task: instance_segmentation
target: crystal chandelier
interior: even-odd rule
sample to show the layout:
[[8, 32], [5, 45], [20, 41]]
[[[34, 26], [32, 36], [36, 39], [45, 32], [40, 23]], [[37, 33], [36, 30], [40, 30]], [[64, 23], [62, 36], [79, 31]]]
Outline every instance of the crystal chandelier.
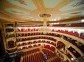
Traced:
[[41, 31], [45, 34], [50, 31], [48, 27], [47, 28], [47, 23], [49, 19], [49, 17], [52, 15], [48, 14], [40, 14], [40, 17], [44, 18], [43, 19], [43, 25], [41, 29]]

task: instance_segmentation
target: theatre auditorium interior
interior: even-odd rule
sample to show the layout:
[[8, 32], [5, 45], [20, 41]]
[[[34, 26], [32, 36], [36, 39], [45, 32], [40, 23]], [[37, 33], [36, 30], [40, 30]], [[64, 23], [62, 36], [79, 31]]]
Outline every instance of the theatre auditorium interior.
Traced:
[[0, 0], [0, 62], [84, 62], [84, 0]]

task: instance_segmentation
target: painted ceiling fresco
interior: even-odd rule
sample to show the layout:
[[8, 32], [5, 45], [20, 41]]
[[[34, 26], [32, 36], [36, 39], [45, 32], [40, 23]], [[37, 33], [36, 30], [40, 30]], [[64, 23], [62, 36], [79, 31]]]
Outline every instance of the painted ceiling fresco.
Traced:
[[0, 15], [1, 17], [3, 15], [3, 19], [5, 16], [3, 14], [4, 14], [15, 19], [22, 20], [28, 20], [41, 21], [44, 19], [38, 15], [43, 14], [50, 14], [51, 16], [50, 18], [49, 16], [49, 21], [55, 21], [68, 18], [75, 17], [84, 16], [84, 0], [0, 0], [1, 1], [0, 4], [0, 12], [2, 15]]

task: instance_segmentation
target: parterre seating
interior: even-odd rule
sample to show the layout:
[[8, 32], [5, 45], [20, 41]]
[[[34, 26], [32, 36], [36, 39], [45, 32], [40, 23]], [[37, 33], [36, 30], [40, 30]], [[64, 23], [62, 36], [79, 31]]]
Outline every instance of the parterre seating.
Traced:
[[[30, 51], [27, 51], [23, 53], [22, 58], [20, 62], [44, 62], [48, 60], [51, 58], [53, 59], [53, 61], [55, 62], [55, 61], [58, 61], [61, 62], [61, 59], [55, 54], [55, 52], [53, 52], [45, 48], [42, 48], [42, 52], [40, 52], [40, 50], [38, 48], [37, 49], [31, 50]], [[45, 59], [44, 55], [46, 55], [47, 58]], [[55, 56], [56, 58], [54, 58]], [[43, 52], [43, 53], [42, 52]], [[53, 58], [54, 58], [54, 59]], [[52, 62], [52, 61], [51, 62]]]
[[42, 49], [43, 53], [47, 56], [47, 59], [49, 59], [56, 56], [56, 54], [46, 49]]
[[22, 61], [19, 62], [44, 62], [43, 56], [42, 53], [38, 52], [40, 53], [33, 54], [28, 56], [24, 56]]
[[39, 48], [36, 48], [36, 49], [25, 51], [23, 52], [23, 56], [24, 56], [35, 53], [40, 51]]
[[60, 58], [57, 57], [55, 58], [51, 61], [49, 62], [61, 62]]

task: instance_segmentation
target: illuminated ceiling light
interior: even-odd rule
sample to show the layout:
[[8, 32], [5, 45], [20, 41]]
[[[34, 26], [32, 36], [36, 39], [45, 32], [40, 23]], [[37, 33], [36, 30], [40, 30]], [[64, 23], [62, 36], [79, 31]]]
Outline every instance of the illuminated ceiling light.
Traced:
[[84, 19], [82, 19], [81, 22], [84, 22]]

